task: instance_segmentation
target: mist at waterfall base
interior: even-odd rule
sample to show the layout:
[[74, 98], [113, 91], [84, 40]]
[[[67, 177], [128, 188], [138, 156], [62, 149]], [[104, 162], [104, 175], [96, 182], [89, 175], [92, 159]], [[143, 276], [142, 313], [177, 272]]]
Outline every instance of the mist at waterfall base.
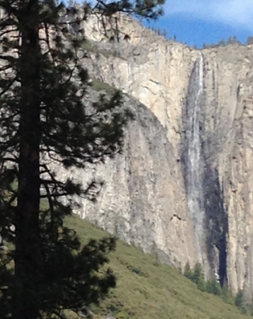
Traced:
[[162, 29], [160, 31], [167, 30], [167, 37], [171, 39], [175, 36], [177, 41], [184, 43], [192, 47], [195, 45], [199, 48], [202, 48], [204, 43], [208, 45], [217, 43], [222, 40], [227, 40], [229, 37], [234, 36], [242, 43], [246, 43], [248, 37], [253, 36], [253, 32], [240, 27], [233, 27], [226, 25], [222, 23], [213, 23], [201, 20], [202, 19], [194, 19], [179, 14], [177, 15], [169, 16], [165, 16], [161, 18], [154, 22], [150, 21], [148, 22], [144, 22], [144, 26], [151, 27]]

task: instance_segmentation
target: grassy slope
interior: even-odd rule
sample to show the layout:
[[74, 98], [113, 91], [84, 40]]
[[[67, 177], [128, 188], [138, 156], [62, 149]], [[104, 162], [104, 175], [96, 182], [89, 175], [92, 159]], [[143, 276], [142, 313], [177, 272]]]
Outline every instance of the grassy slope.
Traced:
[[[128, 245], [122, 241], [118, 241], [116, 252], [112, 253], [110, 257], [110, 266], [114, 271], [117, 277], [117, 288], [111, 291], [109, 298], [102, 302], [99, 308], [93, 308], [96, 314], [95, 319], [104, 318], [105, 314], [112, 313], [117, 318], [154, 319], [172, 318], [177, 319], [228, 319], [253, 318], [249, 316], [241, 314], [239, 310], [234, 306], [226, 304], [218, 297], [199, 291], [192, 282], [180, 274], [177, 270], [165, 265], [158, 263], [153, 255], [146, 255], [139, 249]], [[72, 217], [67, 220], [68, 226], [75, 229], [84, 243], [91, 238], [97, 239], [108, 236], [107, 233], [76, 217]]]

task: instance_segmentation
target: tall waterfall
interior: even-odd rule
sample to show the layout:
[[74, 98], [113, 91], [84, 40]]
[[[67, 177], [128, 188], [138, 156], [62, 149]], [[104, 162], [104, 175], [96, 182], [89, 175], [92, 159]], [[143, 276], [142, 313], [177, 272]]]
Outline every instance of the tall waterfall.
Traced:
[[196, 62], [192, 80], [191, 95], [190, 101], [188, 101], [189, 107], [188, 115], [189, 127], [188, 134], [187, 167], [187, 183], [188, 203], [189, 211], [192, 217], [195, 230], [196, 252], [198, 261], [203, 264], [206, 262], [202, 259], [205, 254], [202, 253], [205, 248], [206, 242], [204, 230], [204, 208], [203, 173], [201, 154], [200, 118], [201, 110], [201, 104], [203, 92], [203, 75], [204, 63], [202, 54], [200, 54], [198, 59]]

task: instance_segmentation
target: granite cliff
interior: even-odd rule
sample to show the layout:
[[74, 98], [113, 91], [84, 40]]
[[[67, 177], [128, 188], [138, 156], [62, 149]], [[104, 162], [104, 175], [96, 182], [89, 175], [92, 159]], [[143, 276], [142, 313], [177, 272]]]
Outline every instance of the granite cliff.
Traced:
[[[85, 56], [82, 61], [88, 68], [92, 78], [105, 82], [126, 92], [126, 102], [134, 111], [136, 118], [127, 128], [123, 154], [107, 161], [106, 165], [91, 169], [87, 172], [72, 172], [84, 182], [93, 175], [106, 181], [96, 204], [82, 201], [82, 209], [78, 213], [84, 218], [129, 242], [142, 247], [145, 252], [156, 251], [162, 261], [183, 268], [188, 260], [192, 266], [198, 261], [202, 263], [206, 278], [218, 276], [222, 284], [227, 281], [233, 292], [243, 288], [250, 298], [253, 293], [253, 85], [253, 46], [229, 45], [225, 47], [201, 50], [194, 50], [184, 45], [166, 40], [127, 17], [120, 17], [121, 33], [118, 34], [119, 41], [110, 42], [105, 39], [95, 18], [84, 26], [86, 36], [90, 39], [89, 46], [85, 45]], [[108, 24], [107, 37], [113, 27]]]

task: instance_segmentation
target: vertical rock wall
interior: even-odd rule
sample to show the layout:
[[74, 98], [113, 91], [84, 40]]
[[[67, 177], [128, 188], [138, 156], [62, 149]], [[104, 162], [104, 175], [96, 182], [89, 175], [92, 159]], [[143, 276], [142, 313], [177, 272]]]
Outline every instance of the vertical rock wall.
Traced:
[[183, 170], [185, 182], [185, 190], [187, 195], [188, 207], [189, 213], [192, 219], [194, 227], [195, 243], [197, 260], [205, 267], [206, 276], [209, 269], [209, 262], [207, 258], [207, 247], [206, 218], [204, 202], [205, 196], [205, 191], [203, 187], [204, 179], [204, 169], [205, 169], [201, 135], [203, 128], [203, 124], [202, 109], [204, 101], [203, 97], [204, 91], [204, 56], [200, 53], [193, 67], [189, 82], [183, 116], [183, 126], [184, 136], [182, 146], [182, 153], [181, 157], [183, 165]]
[[86, 201], [82, 201], [83, 209], [78, 213], [84, 218], [114, 234], [129, 243], [142, 247], [146, 253], [154, 252], [164, 262], [182, 268], [187, 260], [193, 265], [196, 263], [195, 253], [194, 234], [190, 216], [187, 207], [187, 199], [184, 193], [184, 183], [181, 177], [181, 173], [177, 168], [177, 162], [173, 152], [173, 148], [167, 138], [165, 130], [154, 115], [144, 106], [134, 99], [126, 97], [126, 103], [130, 105], [135, 115], [135, 120], [130, 123], [126, 131], [123, 153], [112, 160], [108, 159], [106, 163], [88, 171], [79, 171], [76, 175], [84, 182], [93, 176], [106, 182], [95, 204]]
[[[139, 26], [134, 22], [124, 29], [132, 35], [129, 42], [110, 43], [96, 42], [96, 52], [90, 51], [84, 61], [88, 68], [92, 77], [108, 83], [133, 96], [148, 108], [144, 111], [137, 111], [139, 120], [129, 126], [123, 156], [96, 170], [96, 174], [108, 181], [97, 204], [92, 207], [85, 201], [81, 215], [109, 231], [118, 233], [121, 238], [140, 246], [146, 251], [156, 250], [163, 261], [182, 267], [188, 259], [192, 265], [197, 261], [201, 262], [207, 277], [219, 276], [221, 283], [227, 282], [233, 291], [244, 288], [250, 297], [253, 291], [253, 117], [253, 93], [252, 89], [253, 77], [253, 47], [234, 45], [206, 50], [199, 52], [177, 43], [168, 41]], [[155, 116], [151, 122], [150, 110]]]

